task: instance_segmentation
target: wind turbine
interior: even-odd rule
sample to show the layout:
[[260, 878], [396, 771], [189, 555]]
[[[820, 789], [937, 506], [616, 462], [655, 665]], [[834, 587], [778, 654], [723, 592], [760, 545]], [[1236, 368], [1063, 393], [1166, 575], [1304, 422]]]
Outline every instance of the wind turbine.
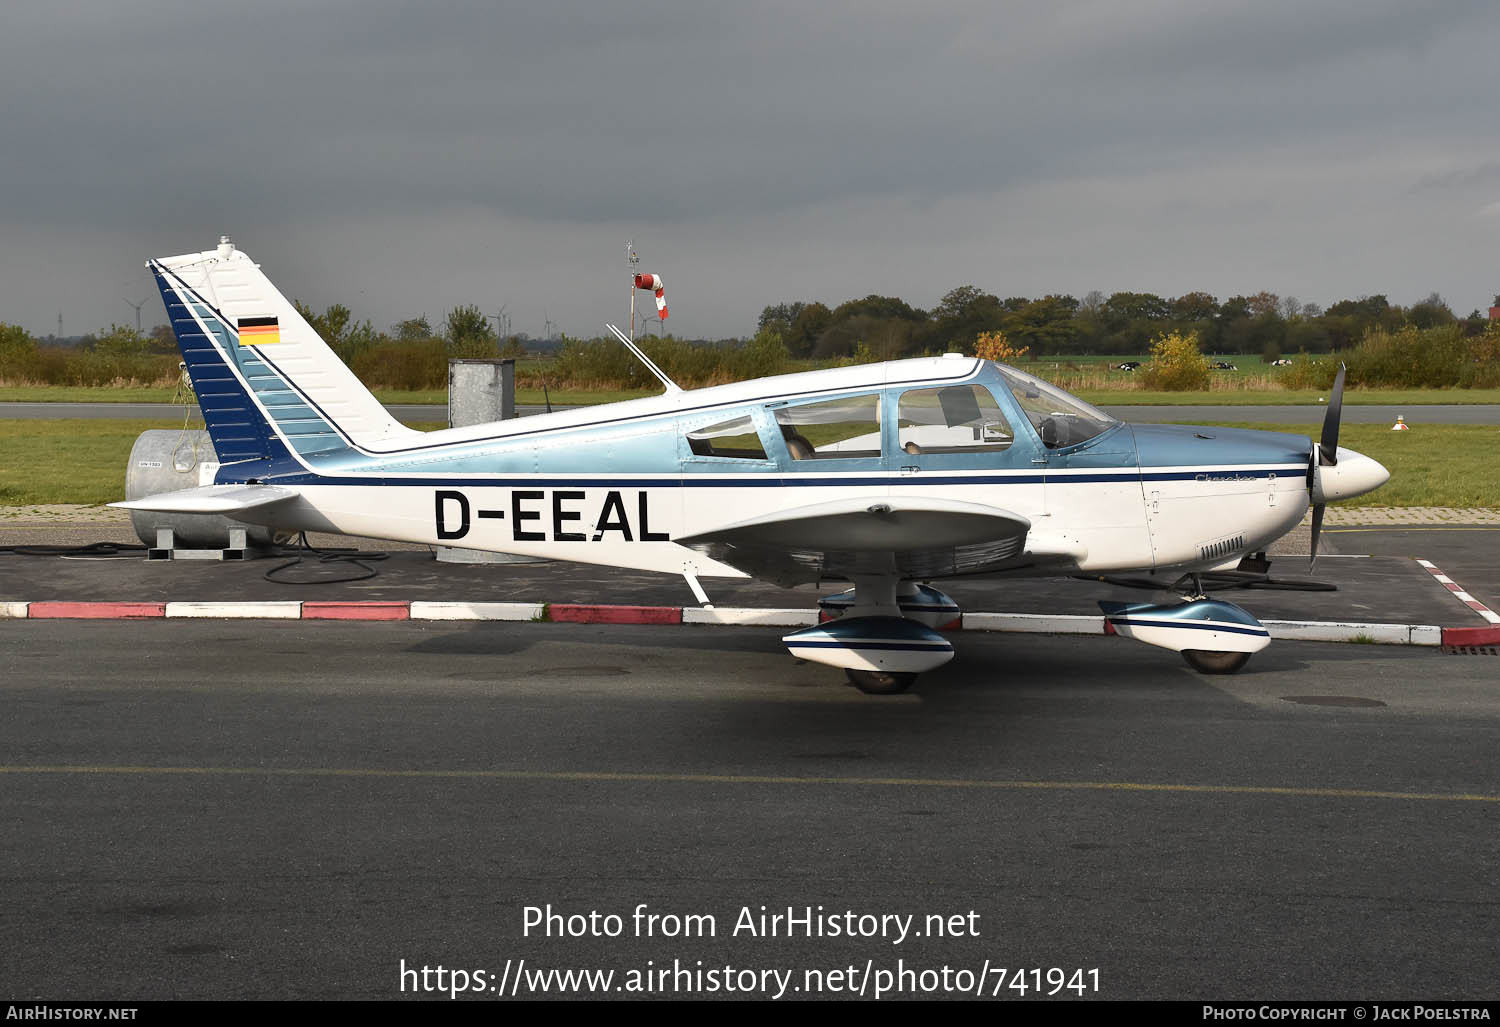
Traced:
[[125, 299], [126, 303], [135, 309], [136, 317], [136, 328], [138, 335], [141, 331], [141, 311], [143, 307], [150, 300], [142, 301], [138, 303]]

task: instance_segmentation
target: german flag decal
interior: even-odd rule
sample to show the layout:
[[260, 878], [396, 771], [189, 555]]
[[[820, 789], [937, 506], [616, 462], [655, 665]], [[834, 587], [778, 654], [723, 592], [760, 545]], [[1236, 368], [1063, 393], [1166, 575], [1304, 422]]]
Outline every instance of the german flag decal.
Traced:
[[243, 346], [272, 344], [280, 342], [279, 322], [277, 316], [238, 318], [239, 345]]

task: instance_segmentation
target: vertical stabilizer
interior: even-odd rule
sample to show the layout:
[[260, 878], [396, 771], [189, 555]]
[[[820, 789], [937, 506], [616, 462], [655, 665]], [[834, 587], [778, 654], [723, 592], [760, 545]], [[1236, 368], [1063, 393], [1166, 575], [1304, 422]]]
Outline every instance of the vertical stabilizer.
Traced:
[[301, 458], [367, 447], [386, 449], [417, 434], [390, 415], [251, 260], [225, 239], [216, 250], [155, 260], [150, 263], [221, 462], [293, 455]]

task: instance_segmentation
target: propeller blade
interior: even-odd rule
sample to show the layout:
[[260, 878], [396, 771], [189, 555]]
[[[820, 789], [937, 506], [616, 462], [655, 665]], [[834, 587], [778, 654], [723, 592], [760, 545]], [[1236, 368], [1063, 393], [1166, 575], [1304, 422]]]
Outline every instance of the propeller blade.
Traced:
[[1313, 516], [1311, 528], [1310, 558], [1309, 571], [1315, 566], [1318, 551], [1318, 547], [1322, 524], [1327, 504], [1319, 504], [1313, 507]]
[[1337, 447], [1341, 416], [1341, 411], [1346, 372], [1346, 366], [1341, 363], [1334, 382], [1325, 417], [1319, 449], [1322, 465], [1337, 465]]

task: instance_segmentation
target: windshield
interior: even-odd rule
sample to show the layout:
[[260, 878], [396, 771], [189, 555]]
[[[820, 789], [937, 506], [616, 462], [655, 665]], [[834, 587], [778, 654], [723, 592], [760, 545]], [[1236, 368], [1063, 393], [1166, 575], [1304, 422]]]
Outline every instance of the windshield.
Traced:
[[1016, 400], [1038, 433], [1044, 445], [1050, 449], [1064, 448], [1085, 442], [1101, 434], [1118, 423], [1106, 413], [1046, 382], [1008, 366], [995, 364]]

